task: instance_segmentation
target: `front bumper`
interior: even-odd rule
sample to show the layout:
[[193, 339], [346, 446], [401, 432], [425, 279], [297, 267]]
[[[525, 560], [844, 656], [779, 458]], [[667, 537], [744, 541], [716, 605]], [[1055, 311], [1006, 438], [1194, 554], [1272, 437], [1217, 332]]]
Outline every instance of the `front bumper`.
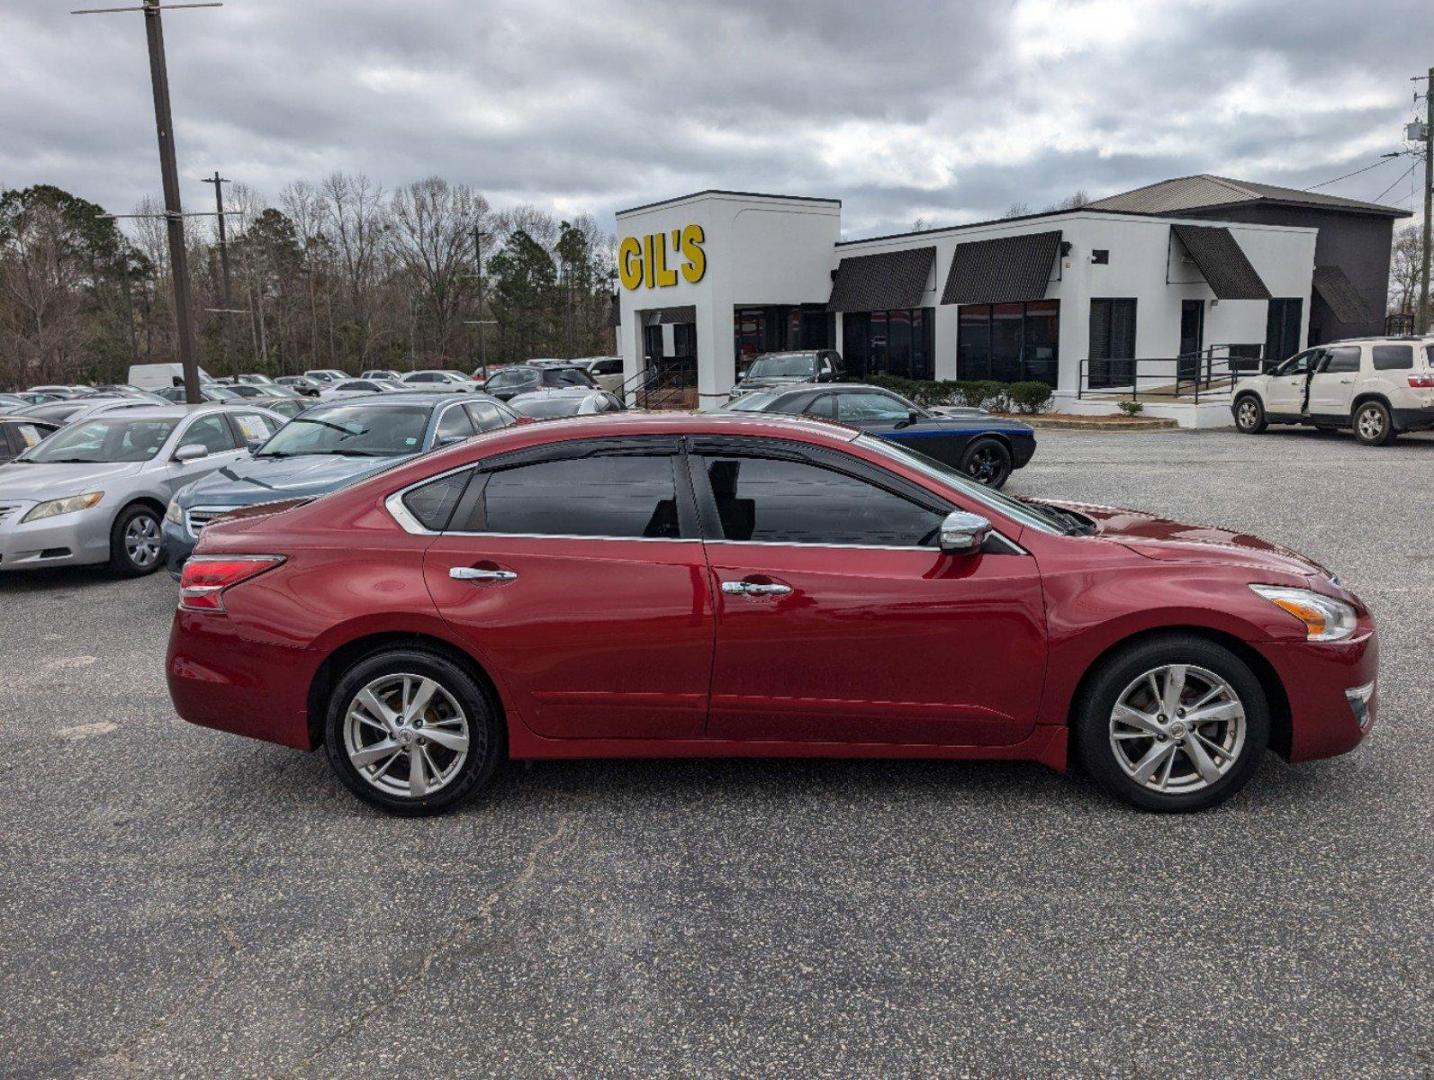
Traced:
[[163, 548], [168, 571], [175, 580], [179, 580], [184, 565], [192, 554], [198, 540], [182, 525], [178, 525], [166, 518], [162, 526]]
[[94, 564], [107, 562], [110, 557], [110, 532], [114, 508], [103, 502], [89, 509], [30, 522], [21, 521], [35, 504], [31, 502], [17, 504], [0, 519], [0, 571], [45, 568], [55, 566]]
[[1335, 756], [1353, 750], [1373, 727], [1378, 713], [1378, 638], [1371, 625], [1361, 619], [1361, 631], [1350, 641], [1327, 643], [1265, 643], [1254, 646], [1279, 676], [1288, 700], [1290, 719], [1290, 742], [1288, 758], [1292, 763]]

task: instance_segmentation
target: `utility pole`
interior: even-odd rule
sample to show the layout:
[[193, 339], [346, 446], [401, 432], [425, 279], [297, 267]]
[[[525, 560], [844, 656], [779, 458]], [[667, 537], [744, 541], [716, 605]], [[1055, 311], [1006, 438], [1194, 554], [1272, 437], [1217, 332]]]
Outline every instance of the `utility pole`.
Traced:
[[1431, 220], [1434, 207], [1434, 66], [1423, 76], [1416, 76], [1410, 81], [1417, 81], [1422, 78], [1426, 81], [1425, 99], [1426, 117], [1424, 128], [1424, 157], [1425, 167], [1424, 200], [1422, 230], [1422, 256], [1420, 302], [1416, 317], [1416, 331], [1420, 334], [1428, 333], [1430, 326]]
[[[219, 256], [221, 267], [222, 289], [222, 308], [228, 310], [231, 306], [230, 271], [227, 254], [227, 239], [225, 215], [222, 194], [222, 185], [230, 181], [216, 170], [213, 176], [204, 178], [203, 182], [213, 184], [215, 192]], [[224, 322], [220, 321], [220, 336], [221, 352], [227, 364], [227, 335], [224, 331]]]
[[[71, 14], [86, 14], [140, 11], [144, 13], [162, 177], [169, 247], [175, 297], [179, 349], [187, 401], [194, 404], [201, 402], [192, 307], [191, 285], [189, 280], [168, 81], [163, 37], [160, 0], [144, 0], [141, 7], [131, 7], [76, 10]], [[167, 8], [219, 7], [220, 1], [163, 5]]]
[[486, 336], [483, 326], [491, 324], [492, 320], [484, 320], [482, 244], [482, 239], [492, 234], [484, 232], [480, 227], [475, 226], [473, 232], [477, 280], [477, 297], [478, 319], [471, 322], [478, 326], [480, 361], [480, 365], [484, 380], [488, 378], [488, 368], [486, 358]]

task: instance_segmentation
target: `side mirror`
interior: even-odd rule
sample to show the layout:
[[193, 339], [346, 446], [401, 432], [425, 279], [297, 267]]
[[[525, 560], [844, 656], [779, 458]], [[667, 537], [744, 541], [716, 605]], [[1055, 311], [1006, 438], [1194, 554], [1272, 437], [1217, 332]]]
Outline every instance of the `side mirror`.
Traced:
[[199, 444], [188, 444], [178, 447], [173, 456], [174, 461], [182, 464], [208, 456], [207, 448]]
[[256, 453], [266, 440], [262, 439], [254, 439], [248, 441], [246, 444], [247, 451], [252, 455]]
[[980, 550], [991, 530], [991, 522], [982, 516], [962, 511], [952, 511], [942, 522], [939, 535], [939, 544], [941, 552], [952, 555], [973, 554]]

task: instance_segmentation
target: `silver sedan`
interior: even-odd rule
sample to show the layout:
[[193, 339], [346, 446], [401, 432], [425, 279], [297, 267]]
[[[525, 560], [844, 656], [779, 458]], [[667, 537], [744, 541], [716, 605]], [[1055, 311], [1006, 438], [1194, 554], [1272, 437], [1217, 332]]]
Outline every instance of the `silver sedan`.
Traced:
[[74, 422], [0, 468], [0, 571], [83, 564], [106, 564], [121, 577], [148, 574], [161, 566], [161, 522], [168, 502], [179, 488], [218, 469], [248, 458], [251, 449], [284, 424], [284, 417], [253, 406], [203, 404], [195, 406], [159, 406], [120, 410]]

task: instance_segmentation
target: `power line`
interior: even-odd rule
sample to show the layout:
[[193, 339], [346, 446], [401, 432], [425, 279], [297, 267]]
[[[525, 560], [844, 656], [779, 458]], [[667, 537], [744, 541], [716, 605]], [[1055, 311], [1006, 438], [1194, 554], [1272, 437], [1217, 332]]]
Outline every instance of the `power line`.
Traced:
[[1372, 202], [1377, 202], [1379, 201], [1400, 185], [1400, 181], [1409, 175], [1424, 162], [1416, 161], [1410, 167], [1400, 174], [1400, 178], [1382, 191], [1371, 199], [1368, 200]]
[[1362, 168], [1327, 181], [1313, 185], [1304, 190], [1311, 191], [1327, 186], [1374, 169], [1387, 161], [1399, 156], [1398, 154], [1386, 154], [1371, 164]]

